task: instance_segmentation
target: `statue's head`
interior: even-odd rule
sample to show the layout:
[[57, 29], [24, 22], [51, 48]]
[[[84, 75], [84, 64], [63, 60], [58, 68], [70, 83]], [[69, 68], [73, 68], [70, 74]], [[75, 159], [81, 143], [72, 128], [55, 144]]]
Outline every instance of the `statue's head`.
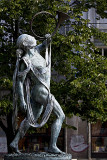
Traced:
[[36, 46], [36, 39], [33, 37], [27, 34], [23, 34], [19, 36], [17, 40], [17, 47], [20, 49], [31, 48], [35, 46]]

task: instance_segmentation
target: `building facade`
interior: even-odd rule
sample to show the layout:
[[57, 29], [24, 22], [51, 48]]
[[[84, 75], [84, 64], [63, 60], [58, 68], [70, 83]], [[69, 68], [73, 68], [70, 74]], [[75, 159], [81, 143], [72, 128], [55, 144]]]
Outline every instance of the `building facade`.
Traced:
[[72, 154], [74, 160], [75, 159], [85, 159], [94, 160], [98, 159], [102, 160], [107, 159], [107, 122], [102, 123], [99, 121], [96, 123], [91, 124], [86, 121], [82, 121], [79, 117], [74, 116], [70, 119], [68, 119], [66, 120], [67, 124], [75, 126], [78, 129], [76, 130], [70, 129], [66, 129], [65, 132], [66, 146], [65, 151]]

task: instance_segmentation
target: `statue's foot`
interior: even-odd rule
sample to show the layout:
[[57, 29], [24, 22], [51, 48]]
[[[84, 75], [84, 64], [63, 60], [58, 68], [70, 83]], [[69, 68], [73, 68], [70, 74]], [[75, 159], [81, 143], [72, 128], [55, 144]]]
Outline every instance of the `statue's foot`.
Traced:
[[18, 146], [14, 145], [16, 144], [11, 143], [10, 146], [13, 152], [16, 153], [20, 154], [21, 153], [18, 149]]
[[63, 152], [57, 147], [49, 147], [48, 152], [47, 150], [48, 153], [61, 154], [65, 154], [65, 152]]

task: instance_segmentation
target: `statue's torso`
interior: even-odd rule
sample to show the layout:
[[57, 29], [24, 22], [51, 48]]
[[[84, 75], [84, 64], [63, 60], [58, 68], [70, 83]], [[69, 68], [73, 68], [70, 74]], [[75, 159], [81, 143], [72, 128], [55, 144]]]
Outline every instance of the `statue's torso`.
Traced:
[[34, 54], [33, 52], [34, 55], [30, 57], [26, 56], [25, 57], [29, 60], [31, 64], [31, 68], [32, 68], [29, 72], [29, 74], [32, 80], [35, 84], [35, 87], [37, 85], [41, 85], [41, 87], [43, 87], [45, 86], [41, 84], [40, 80], [38, 80], [38, 79], [32, 71], [33, 70], [36, 74], [36, 70], [38, 70], [40, 74], [39, 76], [47, 85], [49, 89], [50, 85], [50, 72], [49, 67], [46, 67], [46, 60], [39, 54], [37, 50], [35, 50]]
[[39, 69], [39, 68], [43, 68], [46, 67], [46, 62], [44, 58], [36, 51], [38, 50], [36, 50], [33, 56], [28, 59], [31, 61], [32, 65]]

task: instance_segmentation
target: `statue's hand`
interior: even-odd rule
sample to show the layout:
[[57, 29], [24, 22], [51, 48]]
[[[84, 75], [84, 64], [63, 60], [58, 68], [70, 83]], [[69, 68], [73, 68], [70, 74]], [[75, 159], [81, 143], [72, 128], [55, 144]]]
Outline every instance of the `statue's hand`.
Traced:
[[27, 109], [27, 105], [25, 101], [23, 101], [22, 103], [21, 101], [20, 107], [21, 111], [25, 113], [26, 113]]
[[51, 40], [51, 35], [50, 34], [46, 34], [45, 37], [46, 39]]

